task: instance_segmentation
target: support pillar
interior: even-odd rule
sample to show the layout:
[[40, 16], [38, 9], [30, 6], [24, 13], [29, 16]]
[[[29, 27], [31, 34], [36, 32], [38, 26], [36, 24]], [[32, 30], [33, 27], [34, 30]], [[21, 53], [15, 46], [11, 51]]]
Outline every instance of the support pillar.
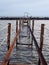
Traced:
[[[32, 34], [34, 31], [34, 20], [32, 20]], [[33, 47], [33, 38], [31, 43], [32, 45]], [[32, 36], [31, 35], [31, 37], [32, 37]]]
[[[10, 42], [11, 30], [11, 23], [8, 23], [8, 34], [7, 39], [8, 51], [10, 47]], [[6, 65], [9, 65], [9, 61], [8, 64]]]
[[[43, 42], [44, 36], [43, 38], [44, 34], [44, 24], [41, 24], [41, 29], [40, 40], [40, 50], [42, 51], [43, 46]], [[41, 65], [40, 59], [39, 58], [38, 65]]]
[[[18, 20], [16, 20], [16, 34], [18, 30]], [[18, 42], [16, 38], [16, 49], [17, 47], [17, 42]]]

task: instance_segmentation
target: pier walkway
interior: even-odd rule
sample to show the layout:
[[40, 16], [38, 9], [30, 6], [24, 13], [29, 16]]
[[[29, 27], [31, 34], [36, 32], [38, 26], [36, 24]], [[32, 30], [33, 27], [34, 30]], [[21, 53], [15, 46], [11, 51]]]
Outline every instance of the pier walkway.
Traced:
[[[33, 50], [31, 41], [30, 40], [29, 30], [27, 26], [28, 25], [24, 25], [21, 32], [20, 31], [19, 39], [17, 44], [17, 48], [14, 48], [13, 53], [16, 53], [14, 54], [16, 55], [12, 54], [10, 61], [11, 59], [11, 63], [13, 61], [15, 63], [21, 63], [25, 64], [23, 63], [28, 64], [32, 64], [33, 62], [33, 51], [31, 50]], [[13, 58], [12, 59], [12, 57], [13, 57]]]
[[[16, 33], [14, 38], [12, 42], [10, 42], [11, 28], [11, 23], [8, 23], [8, 30], [7, 43], [7, 48], [8, 50], [2, 62], [1, 61], [1, 65], [47, 65], [47, 63], [42, 52], [43, 45], [43, 41], [44, 29], [44, 24], [41, 25], [41, 29], [40, 42], [39, 46], [38, 47], [38, 43], [33, 33], [34, 31], [34, 19], [32, 18], [16, 18], [17, 19], [16, 22]], [[31, 21], [29, 20], [33, 19], [32, 22], [32, 28], [30, 27], [30, 23]], [[19, 25], [18, 23], [18, 19], [19, 19]], [[34, 57], [35, 54], [37, 57]], [[0, 19], [2, 19], [1, 17]], [[4, 18], [3, 17], [3, 19], [4, 19]], [[6, 18], [5, 17], [5, 19], [6, 19]], [[11, 19], [10, 18], [10, 20], [11, 20]], [[15, 19], [14, 18], [14, 20], [15, 20]], [[19, 29], [18, 27], [19, 26]], [[36, 48], [36, 49], [35, 50], [35, 48]], [[35, 53], [34, 54], [34, 52], [35, 52]]]

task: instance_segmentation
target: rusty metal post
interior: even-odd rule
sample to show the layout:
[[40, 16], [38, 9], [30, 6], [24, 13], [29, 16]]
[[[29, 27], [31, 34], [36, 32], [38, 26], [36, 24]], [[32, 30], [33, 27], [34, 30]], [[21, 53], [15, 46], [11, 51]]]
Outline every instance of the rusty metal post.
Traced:
[[[8, 51], [10, 47], [10, 42], [11, 30], [11, 23], [8, 23], [8, 34], [7, 39]], [[8, 64], [6, 65], [9, 65], [9, 61]]]
[[8, 35], [7, 39], [8, 49], [9, 51], [10, 45], [10, 41], [11, 29], [11, 23], [8, 23]]
[[28, 25], [28, 19], [27, 21], [27, 27]]
[[[40, 40], [40, 49], [42, 52], [43, 45], [43, 41], [44, 37], [43, 39], [44, 31], [44, 24], [41, 24], [41, 29]], [[40, 63], [40, 58], [38, 64], [39, 65], [40, 65], [41, 61]]]
[[32, 32], [34, 32], [34, 19], [32, 22]]
[[21, 29], [21, 20], [20, 18], [19, 25], [19, 29]]
[[[21, 18], [19, 21], [19, 28], [21, 31]], [[19, 43], [20, 41], [20, 33], [19, 35]]]
[[[34, 19], [32, 22], [32, 34], [34, 31]], [[32, 40], [32, 45], [33, 43], [33, 38]]]
[[40, 49], [42, 52], [43, 42], [44, 37], [43, 39], [44, 33], [44, 24], [41, 25], [41, 30], [40, 41]]
[[24, 20], [22, 20], [21, 24], [22, 22], [22, 28], [24, 24]]
[[28, 26], [30, 26], [30, 20], [28, 20]]
[[[34, 31], [34, 20], [32, 20], [32, 34]], [[31, 43], [32, 45], [33, 47], [33, 38]]]
[[16, 20], [16, 34], [18, 30], [18, 20]]
[[[30, 26], [30, 20], [28, 20], [28, 26]], [[28, 33], [29, 37], [30, 39], [30, 32], [28, 28], [28, 30], [29, 35]]]
[[23, 20], [21, 20], [21, 26], [22, 24], [21, 29], [22, 31], [23, 24]]
[[[18, 20], [16, 20], [16, 34], [18, 30]], [[18, 42], [16, 38], [16, 49], [17, 47], [17, 42]]]
[[[27, 28], [27, 36], [28, 34], [28, 26]], [[27, 27], [28, 25], [28, 19], [27, 21]]]

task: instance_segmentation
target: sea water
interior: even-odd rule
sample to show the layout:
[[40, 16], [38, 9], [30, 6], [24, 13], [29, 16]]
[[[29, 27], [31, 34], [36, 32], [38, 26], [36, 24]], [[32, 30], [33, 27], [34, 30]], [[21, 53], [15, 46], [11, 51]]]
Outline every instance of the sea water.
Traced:
[[[13, 24], [11, 26], [11, 43], [16, 33], [16, 21], [14, 20], [0, 20], [0, 62], [1, 64], [2, 60], [4, 60], [7, 50], [7, 37], [8, 33], [7, 35], [8, 31], [8, 23], [9, 23]], [[34, 23], [34, 35], [38, 43], [39, 46], [40, 44], [40, 36], [41, 28], [41, 24], [45, 24], [44, 29], [44, 37], [43, 35], [44, 38], [43, 43], [43, 47], [42, 52], [48, 64], [49, 64], [49, 20], [35, 20]], [[37, 52], [35, 52], [36, 49], [34, 45], [33, 51], [33, 55], [34, 59], [33, 64], [34, 64], [38, 63], [38, 59], [37, 61], [38, 56]], [[32, 23], [30, 23], [30, 28], [32, 25]], [[5, 26], [5, 30], [4, 28]], [[2, 31], [2, 29], [3, 29], [3, 30]], [[29, 60], [29, 62], [30, 62], [30, 61]]]

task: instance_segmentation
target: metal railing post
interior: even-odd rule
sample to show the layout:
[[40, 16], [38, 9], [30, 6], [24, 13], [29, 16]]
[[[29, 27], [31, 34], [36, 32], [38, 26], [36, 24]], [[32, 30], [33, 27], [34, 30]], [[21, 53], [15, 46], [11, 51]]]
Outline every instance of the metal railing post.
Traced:
[[[41, 29], [40, 40], [40, 49], [42, 52], [43, 45], [43, 41], [44, 37], [43, 39], [44, 31], [44, 24], [41, 24]], [[40, 65], [41, 61], [40, 63], [40, 59], [39, 58], [38, 65]]]
[[[18, 20], [16, 20], [16, 34], [18, 30]], [[16, 49], [17, 47], [17, 42], [18, 42], [16, 38]]]
[[[7, 39], [8, 51], [10, 47], [10, 42], [11, 30], [11, 23], [8, 23], [8, 34]], [[9, 61], [8, 64], [6, 65], [9, 65]]]
[[[28, 26], [30, 26], [30, 20], [28, 18]], [[28, 28], [28, 33], [30, 39], [30, 32]]]
[[[34, 20], [32, 20], [32, 34], [34, 31]], [[32, 47], [33, 45], [33, 38], [32, 40]]]

